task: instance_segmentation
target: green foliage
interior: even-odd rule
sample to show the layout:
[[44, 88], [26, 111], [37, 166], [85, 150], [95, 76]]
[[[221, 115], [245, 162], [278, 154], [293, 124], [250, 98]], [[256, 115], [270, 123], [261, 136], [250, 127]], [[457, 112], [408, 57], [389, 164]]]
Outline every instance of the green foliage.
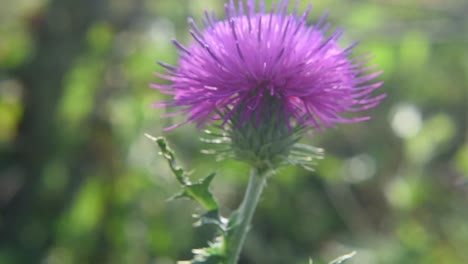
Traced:
[[[221, 264], [225, 257], [224, 242], [225, 238], [224, 237], [228, 229], [227, 220], [220, 216], [219, 212], [218, 203], [209, 189], [211, 183], [215, 175], [214, 173], [211, 174], [197, 182], [193, 183], [189, 180], [188, 176], [184, 169], [178, 166], [176, 161], [175, 154], [168, 145], [166, 140], [161, 137], [156, 138], [146, 134], [146, 137], [157, 143], [161, 151], [162, 156], [166, 159], [171, 170], [181, 185], [183, 190], [171, 198], [171, 200], [175, 199], [186, 198], [191, 199], [196, 201], [208, 211], [200, 216], [198, 216], [199, 219], [194, 226], [200, 226], [209, 224], [214, 225], [221, 231], [221, 236], [215, 238], [214, 242], [209, 243], [209, 247], [205, 248], [192, 250], [195, 258], [187, 263], [202, 264]], [[181, 263], [185, 263], [188, 261], [178, 262]]]
[[216, 174], [212, 173], [203, 179], [195, 183], [190, 182], [187, 175], [183, 169], [177, 165], [174, 153], [169, 147], [166, 140], [160, 137], [159, 138], [155, 138], [149, 135], [145, 135], [150, 139], [156, 142], [161, 150], [162, 154], [167, 161], [172, 171], [183, 188], [183, 191], [175, 195], [172, 199], [183, 198], [187, 198], [192, 199], [196, 201], [202, 205], [206, 210], [211, 211], [216, 211], [218, 208], [218, 204], [214, 197], [209, 189], [210, 184]]

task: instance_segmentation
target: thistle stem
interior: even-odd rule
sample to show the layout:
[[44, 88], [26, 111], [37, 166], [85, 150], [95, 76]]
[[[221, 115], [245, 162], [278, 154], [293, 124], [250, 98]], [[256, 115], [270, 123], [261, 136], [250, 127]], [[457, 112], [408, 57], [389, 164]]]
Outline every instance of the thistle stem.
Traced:
[[238, 216], [237, 217], [238, 221], [240, 221], [233, 231], [233, 233], [228, 242], [227, 255], [227, 264], [237, 264], [246, 236], [249, 230], [250, 224], [266, 182], [269, 170], [267, 170], [256, 168], [251, 168], [248, 186], [242, 202], [237, 212]]

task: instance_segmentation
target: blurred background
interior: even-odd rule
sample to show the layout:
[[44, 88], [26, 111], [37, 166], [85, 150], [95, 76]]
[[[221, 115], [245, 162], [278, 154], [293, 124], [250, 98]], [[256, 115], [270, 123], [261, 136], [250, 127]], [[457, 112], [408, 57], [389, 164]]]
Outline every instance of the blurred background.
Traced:
[[[187, 16], [192, 16], [199, 22], [204, 9], [215, 10], [222, 16], [222, 1], [145, 0], [0, 0], [0, 264], [147, 263], [168, 264], [191, 257], [191, 248], [204, 246], [214, 233], [210, 227], [193, 229], [191, 214], [203, 211], [191, 201], [166, 201], [178, 190], [178, 186], [154, 144], [144, 137], [144, 133], [167, 137], [185, 168], [194, 169], [193, 178], [203, 177], [213, 171], [217, 172], [213, 188], [227, 215], [238, 206], [246, 184], [248, 167], [236, 161], [213, 162], [214, 158], [199, 153], [205, 146], [197, 140], [202, 135], [191, 124], [170, 132], [161, 131], [178, 120], [160, 119], [165, 110], [150, 108], [152, 102], [164, 100], [163, 95], [148, 87], [149, 82], [161, 82], [152, 73], [162, 71], [155, 61], [176, 63], [177, 53], [170, 40], [174, 37], [186, 44], [191, 42], [187, 29]], [[312, 256], [315, 263], [323, 263], [355, 249], [359, 254], [349, 263], [370, 264], [420, 263], [455, 264], [468, 263], [468, 149], [467, 128], [468, 116], [468, 2], [461, 0], [336, 0], [316, 2], [310, 21], [316, 21], [325, 10], [330, 10], [329, 22], [346, 30], [342, 45], [361, 40], [355, 55], [371, 52], [385, 73], [380, 78], [386, 83], [379, 91], [388, 93], [388, 99], [370, 113], [374, 119], [365, 123], [342, 125], [304, 140], [309, 143], [326, 149], [326, 159], [320, 162], [315, 173], [289, 167], [271, 180], [260, 204], [240, 263], [305, 263]], [[309, 1], [301, 1], [301, 11]]]

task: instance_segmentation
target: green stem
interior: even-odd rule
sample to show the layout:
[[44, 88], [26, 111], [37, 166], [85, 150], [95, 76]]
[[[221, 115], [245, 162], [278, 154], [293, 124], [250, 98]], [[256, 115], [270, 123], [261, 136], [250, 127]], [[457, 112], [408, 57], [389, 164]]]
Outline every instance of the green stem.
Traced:
[[247, 234], [249, 230], [250, 224], [264, 187], [266, 183], [267, 175], [270, 171], [256, 168], [251, 168], [250, 177], [246, 192], [242, 202], [237, 212], [237, 218], [241, 222], [235, 228], [232, 235], [229, 240], [227, 246], [227, 264], [237, 264], [239, 256], [241, 251]]

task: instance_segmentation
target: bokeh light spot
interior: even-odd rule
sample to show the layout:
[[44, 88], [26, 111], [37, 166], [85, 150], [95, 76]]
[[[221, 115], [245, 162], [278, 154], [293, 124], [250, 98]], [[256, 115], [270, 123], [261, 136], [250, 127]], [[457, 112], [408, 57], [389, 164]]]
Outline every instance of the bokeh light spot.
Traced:
[[391, 119], [391, 126], [393, 130], [396, 135], [402, 138], [408, 138], [416, 136], [419, 132], [421, 128], [422, 124], [422, 120], [421, 113], [418, 108], [413, 105], [407, 104], [402, 104], [396, 106]]
[[372, 177], [376, 174], [376, 162], [374, 158], [367, 154], [362, 154], [351, 158], [346, 161], [343, 168], [344, 170], [344, 177], [347, 181], [355, 183], [367, 180]]

